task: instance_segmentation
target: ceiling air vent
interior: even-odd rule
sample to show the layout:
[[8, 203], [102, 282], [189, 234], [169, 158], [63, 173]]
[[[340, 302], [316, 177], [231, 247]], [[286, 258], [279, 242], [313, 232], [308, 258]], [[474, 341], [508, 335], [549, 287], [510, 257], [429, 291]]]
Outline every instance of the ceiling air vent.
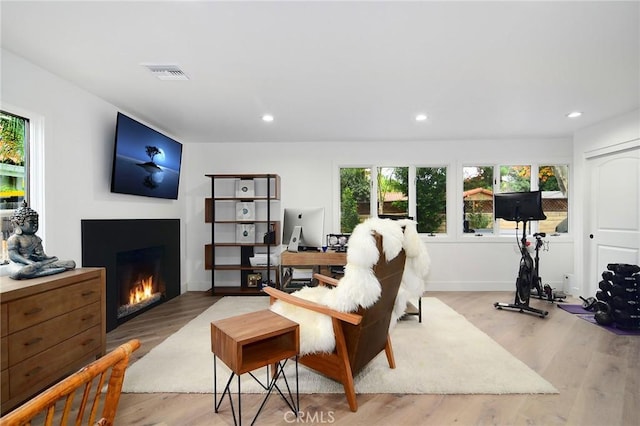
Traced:
[[188, 76], [176, 65], [157, 65], [143, 64], [143, 66], [150, 70], [152, 74], [156, 76], [158, 79], [168, 81], [189, 80]]

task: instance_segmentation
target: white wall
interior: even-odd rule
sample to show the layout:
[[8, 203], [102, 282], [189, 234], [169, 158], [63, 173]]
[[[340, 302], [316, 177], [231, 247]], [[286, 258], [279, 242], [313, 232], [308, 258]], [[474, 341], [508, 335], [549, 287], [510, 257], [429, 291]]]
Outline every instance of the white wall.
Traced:
[[44, 162], [35, 173], [43, 175], [42, 185], [38, 190], [44, 192], [44, 205], [33, 206], [40, 213], [41, 229], [38, 234], [43, 238], [47, 254], [57, 256], [61, 259], [74, 259], [79, 266], [81, 262], [81, 219], [126, 218], [181, 218], [184, 207], [183, 202], [115, 194], [110, 193], [110, 175], [117, 108], [103, 100], [75, 86], [5, 50], [2, 50], [1, 78], [2, 88], [2, 108], [14, 107], [40, 116], [44, 125]]
[[[210, 225], [204, 223], [204, 198], [210, 195], [210, 180], [204, 176], [208, 173], [278, 173], [282, 178], [282, 206], [324, 206], [328, 213], [326, 232], [337, 230], [336, 201], [337, 171], [340, 165], [398, 164], [447, 165], [454, 180], [449, 191], [450, 205], [455, 207], [449, 214], [451, 226], [463, 215], [457, 210], [461, 196], [461, 168], [463, 164], [543, 162], [570, 162], [572, 157], [572, 140], [473, 140], [467, 141], [383, 142], [290, 144], [284, 143], [210, 144], [205, 141], [186, 141], [152, 123], [145, 123], [184, 142], [182, 177], [178, 202], [110, 193], [109, 184], [117, 107], [4, 50], [2, 54], [2, 105], [13, 106], [42, 116], [45, 130], [44, 141], [43, 189], [45, 194], [44, 205], [39, 209], [46, 233], [38, 233], [45, 241], [47, 253], [66, 259], [81, 260], [80, 219], [117, 218], [182, 218], [182, 291], [210, 289], [210, 274], [203, 266], [204, 245], [210, 240]], [[433, 260], [429, 289], [476, 290], [514, 290], [519, 256], [515, 248], [515, 240], [453, 235], [447, 237], [425, 238]], [[552, 240], [549, 252], [542, 253], [541, 274], [545, 282], [560, 288], [565, 274], [573, 272], [573, 239], [569, 236]], [[575, 182], [580, 176], [571, 176]]]
[[[338, 168], [342, 165], [448, 165], [452, 181], [449, 197], [450, 210], [448, 216], [452, 232], [448, 237], [424, 237], [433, 261], [428, 287], [432, 290], [514, 290], [520, 255], [514, 238], [482, 237], [455, 234], [457, 219], [462, 217], [462, 189], [462, 165], [484, 164], [522, 164], [528, 162], [570, 163], [572, 155], [570, 139], [438, 141], [415, 142], [301, 143], [191, 144], [186, 159], [188, 170], [186, 182], [187, 274], [189, 289], [204, 290], [210, 288], [211, 274], [203, 268], [203, 246], [210, 241], [211, 225], [204, 223], [204, 198], [211, 196], [210, 181], [204, 174], [219, 173], [276, 173], [282, 177], [282, 207], [325, 207], [327, 213], [325, 228], [326, 233], [338, 231]], [[541, 252], [541, 274], [544, 282], [561, 289], [565, 275], [573, 273], [573, 238], [567, 235], [550, 238], [549, 252]]]

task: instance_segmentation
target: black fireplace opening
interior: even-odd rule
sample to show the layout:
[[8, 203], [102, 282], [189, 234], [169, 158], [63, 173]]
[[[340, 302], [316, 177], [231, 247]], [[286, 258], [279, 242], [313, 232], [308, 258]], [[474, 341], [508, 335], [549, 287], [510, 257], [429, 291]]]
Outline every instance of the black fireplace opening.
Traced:
[[[82, 267], [104, 267], [106, 271], [106, 332], [111, 331], [119, 325], [160, 304], [180, 295], [181, 290], [180, 219], [85, 219], [81, 221], [82, 227]], [[145, 292], [152, 294], [148, 300], [142, 300]], [[133, 300], [131, 294], [134, 289]]]
[[128, 320], [165, 300], [165, 282], [163, 277], [162, 262], [164, 248], [157, 246], [121, 252], [116, 254], [116, 274], [118, 298], [117, 319], [119, 323]]

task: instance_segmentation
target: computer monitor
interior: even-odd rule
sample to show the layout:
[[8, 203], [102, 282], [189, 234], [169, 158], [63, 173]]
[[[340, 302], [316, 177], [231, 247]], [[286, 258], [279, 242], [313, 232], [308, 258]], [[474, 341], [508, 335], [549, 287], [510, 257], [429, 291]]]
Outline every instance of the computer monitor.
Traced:
[[527, 192], [520, 192], [500, 193], [494, 194], [494, 199], [495, 219], [501, 218], [508, 221], [520, 221], [545, 220], [546, 216], [543, 212], [541, 191], [531, 191]]
[[301, 250], [317, 249], [323, 246], [324, 236], [324, 208], [284, 208], [283, 233], [283, 243], [288, 244], [287, 250], [294, 252]]

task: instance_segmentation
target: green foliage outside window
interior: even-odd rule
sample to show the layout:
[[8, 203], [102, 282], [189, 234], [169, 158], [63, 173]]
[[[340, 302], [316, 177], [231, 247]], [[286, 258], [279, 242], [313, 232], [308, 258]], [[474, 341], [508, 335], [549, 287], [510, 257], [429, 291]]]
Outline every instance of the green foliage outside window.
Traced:
[[1, 112], [0, 113], [0, 163], [23, 166], [25, 161], [24, 154], [24, 143], [26, 131], [25, 125], [26, 121], [25, 119]]
[[500, 166], [500, 192], [525, 192], [531, 190], [531, 166]]
[[351, 189], [347, 187], [342, 191], [341, 210], [341, 233], [351, 233], [355, 227], [357, 225], [361, 222], [358, 214], [357, 205]]
[[[418, 226], [418, 232], [423, 233], [433, 233], [442, 231], [442, 227], [446, 220], [446, 167], [417, 167], [416, 172], [416, 219]], [[408, 168], [396, 168], [396, 178], [400, 183], [400, 188], [408, 188]], [[404, 210], [407, 210], [406, 201], [404, 201]]]
[[493, 166], [485, 166], [481, 167], [464, 167], [465, 174], [463, 184], [463, 190], [467, 191], [472, 189], [481, 188], [492, 190], [493, 184]]
[[27, 136], [27, 130], [28, 120], [24, 118], [0, 111], [0, 210], [9, 210], [17, 208], [18, 204], [24, 199], [25, 195], [26, 172], [25, 143]]
[[355, 201], [358, 203], [368, 203], [370, 199], [371, 186], [370, 183], [370, 171], [366, 168], [342, 168], [340, 171], [340, 180], [341, 194], [347, 188], [349, 188]]
[[426, 167], [426, 168], [416, 168], [416, 217], [418, 224], [418, 231], [423, 232], [434, 233], [438, 231], [446, 220], [446, 167]]
[[472, 212], [467, 214], [467, 219], [471, 228], [476, 229], [484, 229], [488, 228], [491, 221], [491, 216], [487, 214], [484, 214], [480, 212], [476, 212], [472, 210]]
[[341, 233], [350, 233], [357, 224], [361, 221], [359, 216], [358, 207], [359, 204], [369, 205], [371, 187], [370, 180], [370, 169], [366, 168], [340, 168], [340, 175], [341, 205]]

